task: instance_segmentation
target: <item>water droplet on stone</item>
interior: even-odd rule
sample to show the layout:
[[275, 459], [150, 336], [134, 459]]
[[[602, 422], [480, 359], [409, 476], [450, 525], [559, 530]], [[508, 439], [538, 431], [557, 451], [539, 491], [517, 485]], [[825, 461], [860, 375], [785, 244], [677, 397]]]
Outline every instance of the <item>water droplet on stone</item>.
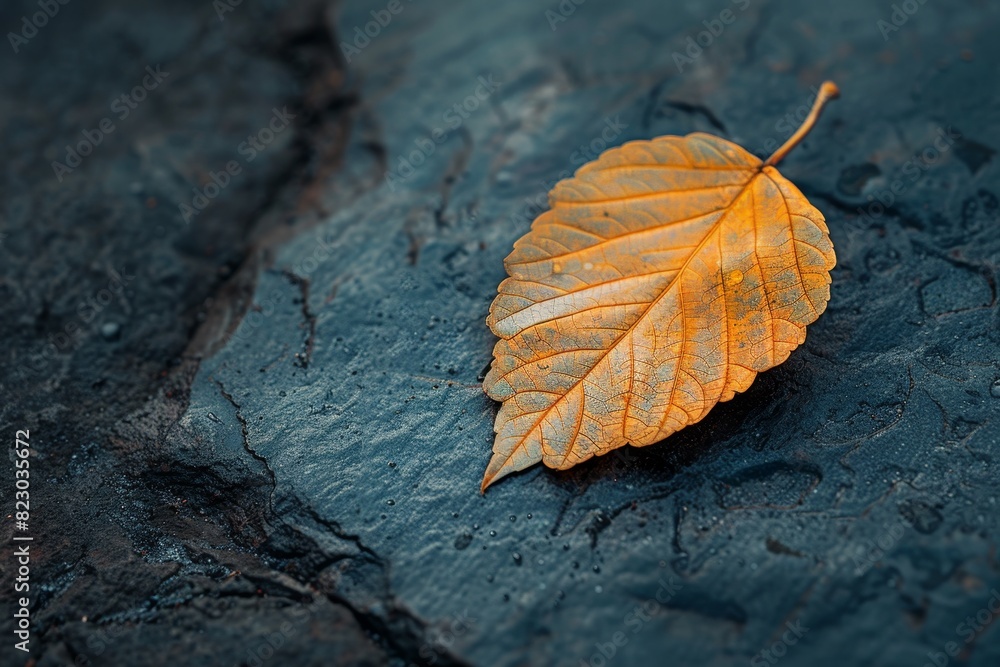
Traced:
[[120, 331], [120, 325], [115, 322], [107, 322], [101, 326], [100, 332], [105, 339], [110, 341], [118, 339]]
[[990, 390], [990, 395], [996, 398], [1000, 398], [1000, 379], [996, 379], [992, 384]]
[[490, 529], [489, 534], [491, 537], [495, 537], [497, 533], [496, 532], [495, 530], [491, 530]]
[[521, 554], [517, 552], [513, 552], [512, 557], [516, 565], [520, 566], [522, 563], [522, 558]]
[[389, 499], [388, 501], [387, 499], [387, 505], [392, 506], [396, 505], [395, 504], [395, 502], [393, 499]]

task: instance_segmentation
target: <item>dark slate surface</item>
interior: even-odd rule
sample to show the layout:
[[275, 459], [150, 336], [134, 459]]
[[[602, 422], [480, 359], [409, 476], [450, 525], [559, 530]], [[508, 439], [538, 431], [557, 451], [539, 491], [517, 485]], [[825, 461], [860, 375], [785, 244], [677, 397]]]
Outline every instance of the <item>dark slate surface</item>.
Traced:
[[[35, 603], [37, 664], [264, 664], [687, 665], [997, 664], [1000, 639], [987, 606], [1000, 580], [995, 544], [1000, 385], [996, 283], [1000, 246], [998, 77], [1000, 10], [987, 2], [925, 2], [893, 32], [891, 3], [691, 2], [562, 3], [476, 3], [404, 1], [376, 36], [345, 56], [340, 46], [390, 3], [244, 3], [220, 21], [211, 4], [69, 6], [18, 55], [6, 54], [2, 135], [12, 150], [4, 177], [5, 336], [4, 431], [31, 426], [36, 441], [40, 596]], [[479, 494], [496, 407], [478, 387], [494, 341], [483, 322], [512, 242], [525, 231], [551, 185], [606, 146], [659, 135], [708, 130], [766, 155], [792, 132], [819, 83], [829, 77], [845, 93], [780, 168], [826, 215], [838, 254], [830, 306], [793, 357], [697, 425], [654, 447], [619, 452], [559, 474], [536, 466]], [[67, 142], [108, 114], [108, 101], [159, 61], [175, 76], [60, 184], [49, 166]], [[245, 160], [237, 146], [286, 104], [297, 117], [200, 216], [185, 225], [176, 208], [230, 160]], [[122, 263], [135, 277], [72, 349], [59, 351], [38, 371], [45, 340], [79, 317], [77, 303], [107, 286], [106, 266]], [[698, 56], [686, 40], [713, 25], [722, 32]], [[3, 25], [14, 25], [27, 8], [4, 8]]]

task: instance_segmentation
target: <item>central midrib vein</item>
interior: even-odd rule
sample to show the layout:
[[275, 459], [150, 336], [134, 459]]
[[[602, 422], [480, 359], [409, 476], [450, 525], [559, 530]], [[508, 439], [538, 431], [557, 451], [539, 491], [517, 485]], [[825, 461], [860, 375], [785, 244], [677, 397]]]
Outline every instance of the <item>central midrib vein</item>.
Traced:
[[[706, 234], [704, 239], [699, 243], [678, 270], [676, 275], [636, 318], [634, 322], [608, 347], [606, 352], [598, 357], [588, 371], [547, 408], [542, 412], [541, 416], [531, 427], [512, 450], [507, 459], [508, 461], [517, 450], [523, 448], [527, 439], [544, 421], [555, 407], [583, 382], [587, 377], [621, 342], [625, 337], [631, 335], [635, 328], [658, 302], [668, 293], [688, 267], [693, 258], [699, 254], [720, 227], [722, 222], [755, 180], [763, 173], [764, 165], [762, 164], [752, 169], [750, 177], [728, 205], [722, 208], [723, 213]], [[572, 450], [572, 445], [578, 436], [580, 425], [569, 440], [560, 464], [564, 464]], [[672, 387], [676, 385], [677, 378], [675, 373]], [[553, 210], [559, 208], [558, 204]], [[582, 424], [582, 419], [578, 421]]]

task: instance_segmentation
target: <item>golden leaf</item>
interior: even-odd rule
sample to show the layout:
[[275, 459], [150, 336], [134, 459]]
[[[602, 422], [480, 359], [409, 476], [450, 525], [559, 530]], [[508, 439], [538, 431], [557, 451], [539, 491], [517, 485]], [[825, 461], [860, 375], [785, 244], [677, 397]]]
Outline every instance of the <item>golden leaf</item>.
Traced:
[[551, 189], [549, 210], [540, 215], [504, 262], [510, 277], [502, 281], [486, 322], [499, 338], [483, 390], [503, 404], [496, 418], [493, 454], [482, 483], [482, 490], [499, 478], [539, 462], [560, 470], [626, 445], [648, 446], [703, 418], [719, 402], [747, 389], [758, 373], [782, 363], [805, 338], [805, 328], [825, 310], [835, 255], [823, 216], [774, 166], [814, 125], [825, 102], [839, 95], [835, 84], [825, 82], [804, 125], [766, 162], [731, 142], [702, 133], [634, 141], [609, 150]]

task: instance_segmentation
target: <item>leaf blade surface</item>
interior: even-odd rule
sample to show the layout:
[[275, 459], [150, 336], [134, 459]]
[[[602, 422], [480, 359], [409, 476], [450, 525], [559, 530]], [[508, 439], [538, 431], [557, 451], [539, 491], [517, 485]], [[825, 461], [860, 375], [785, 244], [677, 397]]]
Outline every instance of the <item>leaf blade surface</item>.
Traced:
[[824, 218], [779, 171], [728, 140], [698, 133], [633, 142], [610, 150], [552, 188], [549, 210], [540, 215], [504, 262], [510, 277], [501, 283], [487, 322], [499, 339], [483, 390], [503, 404], [496, 419], [494, 452], [481, 487], [540, 461], [561, 470], [624, 445], [648, 446], [703, 418], [713, 406], [748, 388], [756, 374], [783, 362], [805, 338], [805, 328], [825, 310], [835, 257]]

